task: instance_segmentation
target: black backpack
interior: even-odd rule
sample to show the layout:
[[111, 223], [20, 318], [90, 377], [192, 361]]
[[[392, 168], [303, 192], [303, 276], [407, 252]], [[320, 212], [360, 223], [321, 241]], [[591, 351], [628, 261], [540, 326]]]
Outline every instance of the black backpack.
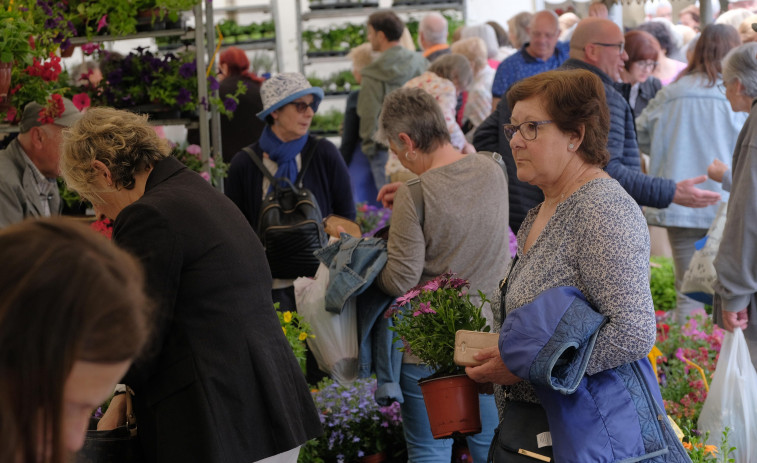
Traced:
[[274, 177], [263, 164], [261, 159], [248, 147], [243, 148], [256, 165], [270, 182], [273, 189], [263, 197], [258, 218], [257, 234], [263, 243], [273, 278], [292, 279], [302, 276], [314, 276], [319, 265], [319, 261], [313, 253], [327, 244], [327, 236], [323, 228], [321, 211], [313, 194], [303, 186], [303, 179], [320, 139], [316, 139], [306, 154], [302, 156], [302, 167], [294, 183], [286, 177]]

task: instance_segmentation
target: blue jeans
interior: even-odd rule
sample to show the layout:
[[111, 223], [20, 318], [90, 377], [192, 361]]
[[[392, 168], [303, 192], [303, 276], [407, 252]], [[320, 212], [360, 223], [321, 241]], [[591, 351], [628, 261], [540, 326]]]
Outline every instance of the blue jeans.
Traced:
[[677, 295], [677, 304], [674, 312], [676, 323], [683, 325], [696, 309], [703, 309], [704, 304], [686, 296], [680, 291], [684, 275], [688, 268], [691, 260], [695, 251], [695, 243], [707, 235], [708, 229], [687, 228], [675, 227], [668, 227], [667, 231], [674, 262], [675, 287]]
[[388, 160], [388, 151], [379, 149], [374, 155], [368, 157], [372, 175], [377, 191], [378, 191], [387, 183], [386, 168], [386, 164]]
[[[451, 461], [452, 439], [435, 440], [432, 435], [425, 405], [418, 380], [431, 375], [433, 371], [428, 366], [402, 363], [400, 384], [404, 399], [401, 410], [408, 453], [408, 463], [445, 463]], [[493, 395], [479, 394], [482, 433], [467, 437], [468, 448], [475, 463], [483, 463], [487, 461], [488, 451], [493, 438], [494, 432], [498, 424], [498, 414]]]

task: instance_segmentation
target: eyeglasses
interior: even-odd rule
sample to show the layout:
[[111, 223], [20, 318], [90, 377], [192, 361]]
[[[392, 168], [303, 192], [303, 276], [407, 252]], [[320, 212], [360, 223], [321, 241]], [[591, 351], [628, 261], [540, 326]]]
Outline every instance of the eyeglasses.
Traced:
[[719, 83], [721, 84], [717, 84], [717, 88], [721, 91], [721, 93], [725, 95], [727, 91], [727, 85], [724, 83]]
[[640, 60], [633, 62], [642, 69], [646, 69], [647, 70], [652, 71], [657, 67], [658, 63], [658, 62], [651, 60]]
[[548, 120], [542, 121], [526, 121], [518, 125], [508, 124], [504, 124], [504, 132], [508, 141], [511, 141], [516, 131], [519, 131], [524, 140], [529, 141], [534, 140], [537, 136], [537, 127], [541, 125], [552, 123], [554, 121]]
[[314, 101], [310, 103], [307, 103], [299, 101], [289, 102], [288, 104], [295, 106], [296, 110], [300, 113], [304, 113], [307, 109], [309, 107], [313, 110], [314, 114], [316, 112], [318, 108], [318, 104]]
[[593, 45], [601, 46], [606, 47], [617, 47], [618, 49], [618, 53], [621, 54], [624, 52], [624, 48], [625, 44], [624, 42], [616, 43], [608, 43], [592, 42]]

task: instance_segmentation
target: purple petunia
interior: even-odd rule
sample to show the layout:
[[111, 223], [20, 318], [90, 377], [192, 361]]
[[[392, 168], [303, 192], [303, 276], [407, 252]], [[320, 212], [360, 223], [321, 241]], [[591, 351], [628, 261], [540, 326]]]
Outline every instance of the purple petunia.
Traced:
[[192, 96], [191, 92], [187, 89], [185, 88], [181, 88], [177, 96], [176, 101], [177, 105], [182, 106], [192, 101]]
[[233, 98], [229, 97], [228, 97], [223, 100], [224, 107], [225, 109], [230, 112], [234, 112], [235, 111], [237, 107], [237, 103]]
[[208, 87], [210, 91], [217, 91], [220, 85], [217, 79], [213, 76], [208, 76]]
[[193, 77], [196, 73], [197, 69], [195, 60], [191, 62], [188, 62], [181, 65], [179, 69], [179, 75], [184, 78], [189, 78]]

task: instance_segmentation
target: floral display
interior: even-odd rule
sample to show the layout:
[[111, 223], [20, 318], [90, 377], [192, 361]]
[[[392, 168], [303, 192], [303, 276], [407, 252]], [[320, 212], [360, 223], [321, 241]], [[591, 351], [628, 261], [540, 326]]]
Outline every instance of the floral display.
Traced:
[[383, 407], [378, 405], [374, 399], [377, 383], [375, 378], [357, 379], [353, 384], [343, 386], [328, 379], [321, 382], [312, 394], [324, 429], [324, 435], [307, 443], [300, 452], [299, 463], [352, 463], [362, 457], [383, 452], [387, 453], [387, 457], [395, 457], [404, 450], [404, 441], [399, 403], [395, 402], [391, 405]]
[[307, 347], [306, 342], [308, 338], [314, 338], [310, 324], [298, 313], [290, 311], [280, 311], [278, 302], [274, 304], [283, 332], [287, 339], [304, 374], [306, 374], [306, 355]]
[[394, 325], [391, 329], [397, 334], [395, 341], [401, 340], [403, 346], [401, 350], [416, 356], [437, 372], [433, 376], [442, 376], [462, 372], [462, 368], [453, 362], [455, 334], [458, 330], [483, 331], [488, 332], [490, 328], [482, 314], [483, 305], [489, 302], [485, 295], [480, 291], [481, 305], [477, 306], [472, 303], [468, 291], [470, 284], [467, 280], [458, 278], [452, 273], [446, 273], [423, 284], [414, 287], [403, 296], [399, 297], [385, 315], [394, 318]]
[[[216, 159], [210, 155], [207, 161], [203, 161], [202, 156], [202, 151], [199, 145], [191, 144], [183, 148], [179, 147], [174, 148], [172, 154], [189, 168], [197, 172], [206, 180], [210, 182], [215, 187], [220, 180], [226, 177], [228, 168], [228, 164], [221, 159]], [[206, 163], [210, 167], [206, 170]]]
[[391, 217], [391, 209], [385, 208], [380, 208], [364, 203], [358, 203], [357, 208], [356, 221], [360, 227], [364, 237], [368, 237], [373, 236], [374, 233], [388, 225]]

